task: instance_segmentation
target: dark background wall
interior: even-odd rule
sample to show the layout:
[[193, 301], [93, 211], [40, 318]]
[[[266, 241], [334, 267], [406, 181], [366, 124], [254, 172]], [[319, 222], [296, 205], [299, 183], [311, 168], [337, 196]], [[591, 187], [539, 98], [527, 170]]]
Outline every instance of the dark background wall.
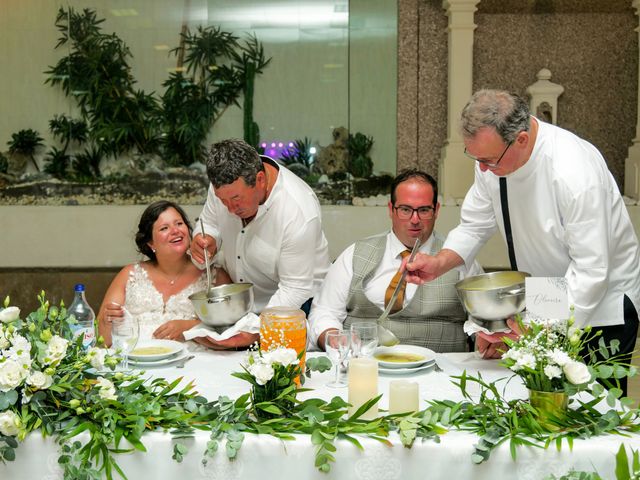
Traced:
[[[635, 133], [637, 114], [638, 68], [638, 19], [629, 0], [481, 0], [475, 16], [473, 88], [504, 88], [525, 95], [527, 86], [536, 81], [536, 73], [543, 67], [551, 70], [553, 76], [551, 80], [564, 86], [566, 92], [559, 98], [558, 124], [587, 139], [600, 149], [619, 185], [623, 186], [625, 157]], [[417, 164], [433, 174], [437, 174], [440, 151], [446, 139], [447, 61], [447, 18], [440, 0], [410, 0], [400, 3], [399, 14], [398, 169]], [[417, 108], [410, 108], [412, 100]], [[414, 91], [415, 97], [407, 98]]]
[[[87, 269], [12, 269], [2, 268], [0, 272], [0, 291], [4, 295], [10, 295], [11, 305], [20, 306], [23, 316], [35, 310], [39, 305], [37, 298], [40, 290], [44, 290], [51, 305], [58, 305], [60, 300], [64, 300], [66, 306], [70, 305], [74, 296], [74, 285], [78, 283], [85, 284], [87, 301], [97, 314], [99, 308], [105, 293], [108, 287], [120, 268]], [[0, 300], [1, 305], [4, 301], [4, 296]]]

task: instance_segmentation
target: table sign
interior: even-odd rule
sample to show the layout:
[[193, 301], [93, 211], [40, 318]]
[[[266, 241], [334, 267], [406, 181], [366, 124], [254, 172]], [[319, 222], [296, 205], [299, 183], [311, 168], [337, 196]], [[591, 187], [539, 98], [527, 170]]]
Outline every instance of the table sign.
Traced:
[[[378, 395], [378, 362], [372, 358], [359, 357], [361, 358], [351, 358], [349, 362], [348, 373], [348, 402], [352, 405], [349, 409], [349, 415], [353, 415], [364, 403], [374, 398]], [[366, 420], [371, 420], [377, 418], [378, 414], [378, 407], [376, 404], [359, 418]]]
[[569, 319], [570, 313], [567, 289], [567, 280], [563, 277], [529, 277], [525, 279], [525, 301], [527, 314], [526, 315], [528, 319]]
[[390, 382], [389, 393], [389, 414], [397, 414], [401, 413], [414, 412], [419, 410], [419, 386], [417, 382], [410, 382], [406, 380], [394, 380]]

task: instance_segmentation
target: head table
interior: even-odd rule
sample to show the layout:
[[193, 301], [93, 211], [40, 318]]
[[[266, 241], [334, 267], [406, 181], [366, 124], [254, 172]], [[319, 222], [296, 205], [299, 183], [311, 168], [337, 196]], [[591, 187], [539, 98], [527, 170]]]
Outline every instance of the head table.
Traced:
[[[440, 443], [430, 440], [417, 440], [411, 449], [404, 448], [395, 434], [391, 434], [392, 448], [372, 439], [362, 438], [363, 452], [347, 441], [336, 441], [336, 461], [327, 475], [314, 468], [314, 448], [308, 436], [299, 434], [296, 441], [283, 441], [267, 435], [247, 434], [236, 460], [230, 462], [222, 450], [205, 466], [201, 462], [209, 436], [206, 431], [196, 431], [194, 438], [180, 440], [190, 448], [181, 464], [171, 459], [174, 441], [169, 433], [155, 432], [145, 435], [144, 442], [148, 452], [117, 455], [117, 460], [130, 479], [184, 479], [360, 479], [365, 480], [386, 479], [472, 479], [477, 480], [540, 479], [549, 474], [562, 475], [571, 469], [597, 471], [605, 478], [613, 478], [615, 454], [622, 442], [635, 449], [640, 449], [640, 436], [605, 435], [587, 440], [575, 440], [572, 452], [565, 441], [561, 450], [518, 447], [516, 462], [511, 457], [508, 444], [504, 444], [495, 450], [488, 461], [479, 465], [472, 463], [471, 458], [478, 436], [454, 430], [442, 435]], [[147, 375], [174, 379], [183, 376], [185, 381], [193, 380], [199, 393], [213, 401], [222, 395], [235, 398], [249, 391], [249, 384], [229, 374], [239, 371], [245, 352], [195, 352], [195, 357], [181, 369], [173, 367], [147, 369]], [[463, 400], [458, 387], [452, 384], [449, 376], [459, 374], [464, 370], [473, 375], [481, 372], [484, 379], [491, 381], [510, 376], [509, 372], [495, 361], [478, 360], [473, 353], [463, 354], [437, 355], [437, 363], [444, 371], [428, 370], [413, 376], [379, 376], [379, 392], [384, 394], [380, 402], [380, 409], [387, 409], [390, 380], [403, 378], [419, 383], [421, 401], [432, 399]], [[53, 439], [32, 433], [18, 448], [16, 461], [0, 466], [0, 479], [28, 480], [47, 480], [62, 479], [62, 472], [57, 464], [58, 446]], [[347, 400], [347, 388], [330, 388], [325, 386], [332, 378], [333, 372], [315, 373], [304, 385], [314, 390], [300, 394], [300, 399], [315, 397], [328, 400], [337, 395]], [[509, 398], [526, 397], [526, 388], [516, 379], [505, 382]]]

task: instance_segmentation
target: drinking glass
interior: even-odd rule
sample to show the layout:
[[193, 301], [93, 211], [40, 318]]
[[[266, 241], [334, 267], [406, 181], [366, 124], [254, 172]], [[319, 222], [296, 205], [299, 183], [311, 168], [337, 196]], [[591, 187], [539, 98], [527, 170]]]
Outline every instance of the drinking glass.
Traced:
[[137, 321], [130, 315], [125, 314], [125, 317], [111, 317], [111, 326], [112, 348], [119, 350], [122, 355], [122, 366], [123, 370], [128, 370], [128, 354], [134, 349], [139, 337], [139, 327]]
[[349, 327], [352, 335], [352, 353], [353, 357], [372, 357], [374, 352], [378, 345], [378, 330], [376, 322], [355, 322]]
[[328, 356], [335, 368], [336, 372], [334, 381], [327, 383], [327, 386], [336, 388], [348, 386], [346, 382], [341, 376], [341, 366], [346, 359], [350, 348], [350, 333], [342, 331], [333, 331], [327, 333], [325, 337], [325, 349]]

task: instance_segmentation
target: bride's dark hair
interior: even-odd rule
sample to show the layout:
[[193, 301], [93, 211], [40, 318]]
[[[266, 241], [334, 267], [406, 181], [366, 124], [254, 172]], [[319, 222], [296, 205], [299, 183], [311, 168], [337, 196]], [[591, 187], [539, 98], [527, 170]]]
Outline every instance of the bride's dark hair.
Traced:
[[173, 202], [164, 200], [160, 200], [151, 204], [145, 209], [140, 218], [138, 225], [138, 230], [135, 236], [135, 241], [139, 252], [148, 257], [152, 262], [156, 262], [156, 255], [148, 244], [152, 239], [152, 231], [154, 223], [163, 212], [170, 208], [174, 208], [180, 215], [188, 228], [190, 238], [193, 230], [187, 215], [181, 207]]

